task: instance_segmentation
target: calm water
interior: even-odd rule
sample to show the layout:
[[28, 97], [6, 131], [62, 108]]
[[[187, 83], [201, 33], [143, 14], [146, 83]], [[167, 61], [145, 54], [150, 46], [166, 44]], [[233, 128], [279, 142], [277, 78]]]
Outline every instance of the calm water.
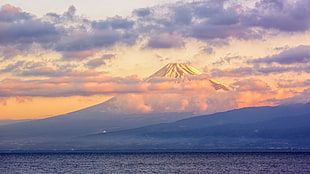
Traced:
[[0, 154], [0, 174], [31, 173], [118, 173], [213, 173], [263, 173], [261, 174], [270, 173], [310, 173], [310, 153], [70, 153], [36, 153], [32, 154]]

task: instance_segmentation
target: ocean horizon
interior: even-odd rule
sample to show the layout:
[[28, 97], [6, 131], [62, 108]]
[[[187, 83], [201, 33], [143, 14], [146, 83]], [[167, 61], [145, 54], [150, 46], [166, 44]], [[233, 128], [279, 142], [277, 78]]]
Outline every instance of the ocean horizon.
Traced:
[[41, 152], [28, 151], [23, 153], [19, 152], [11, 153], [0, 153], [0, 173], [6, 174], [23, 173], [112, 173], [310, 173], [310, 152], [219, 152], [100, 152], [96, 151], [90, 152], [74, 152], [70, 151], [62, 152], [53, 152], [49, 151]]

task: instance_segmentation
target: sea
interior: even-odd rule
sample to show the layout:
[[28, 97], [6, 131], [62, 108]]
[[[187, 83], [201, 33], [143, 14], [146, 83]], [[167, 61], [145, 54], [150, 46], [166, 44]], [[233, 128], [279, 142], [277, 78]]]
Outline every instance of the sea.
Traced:
[[185, 153], [169, 152], [162, 153], [158, 152], [146, 153], [147, 152], [134, 153], [130, 152], [126, 153], [115, 152], [111, 153], [94, 152], [66, 153], [0, 153], [0, 174], [41, 174], [48, 173], [55, 174], [59, 173], [74, 174], [137, 174], [141, 173], [148, 174], [153, 174], [157, 173], [164, 174], [180, 173], [183, 174], [223, 174], [227, 173], [238, 174], [246, 173], [251, 174], [264, 174], [268, 173], [277, 174], [277, 173], [306, 174], [310, 174], [310, 153], [248, 153], [234, 153], [228, 152], [218, 153], [214, 152], [203, 153], [183, 152]]

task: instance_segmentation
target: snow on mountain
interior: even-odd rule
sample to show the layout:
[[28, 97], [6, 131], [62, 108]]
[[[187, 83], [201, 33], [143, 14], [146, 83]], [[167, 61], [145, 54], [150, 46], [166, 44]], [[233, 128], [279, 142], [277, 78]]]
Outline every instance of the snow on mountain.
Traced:
[[[193, 67], [185, 63], [170, 63], [166, 65], [158, 71], [151, 75], [148, 79], [156, 78], [161, 77], [173, 78], [187, 80], [196, 79], [193, 77], [204, 74], [202, 73]], [[205, 80], [209, 80], [209, 81], [214, 88], [214, 89], [218, 90], [222, 89], [223, 90], [228, 91], [231, 89], [226, 85], [221, 83], [213, 79], [210, 78]]]
[[231, 89], [227, 86], [213, 79], [209, 79], [209, 80], [214, 88], [217, 90], [222, 89], [228, 91]]
[[202, 74], [202, 73], [198, 71], [198, 70], [187, 64], [183, 63], [169, 63], [158, 71], [156, 72], [148, 78], [161, 77], [178, 78], [183, 78], [187, 75], [198, 75]]

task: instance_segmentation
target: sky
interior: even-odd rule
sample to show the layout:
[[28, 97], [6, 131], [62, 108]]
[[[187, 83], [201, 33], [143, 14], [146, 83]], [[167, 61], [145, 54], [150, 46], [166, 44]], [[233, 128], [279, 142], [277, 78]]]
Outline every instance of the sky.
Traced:
[[[121, 0], [52, 0], [1, 0], [0, 5], [0, 119], [31, 119], [44, 118], [70, 112], [106, 101], [114, 96], [118, 96], [118, 104], [129, 112], [157, 112], [166, 111], [208, 113], [243, 107], [285, 104], [310, 102], [310, 8], [310, 1], [306, 0], [188, 0], [184, 1], [142, 0], [125, 1]], [[208, 86], [204, 78], [182, 83], [172, 83], [166, 79], [148, 81], [144, 80], [165, 65], [172, 62], [189, 64], [202, 72], [204, 76], [214, 79], [231, 87], [231, 91], [216, 91]]]

